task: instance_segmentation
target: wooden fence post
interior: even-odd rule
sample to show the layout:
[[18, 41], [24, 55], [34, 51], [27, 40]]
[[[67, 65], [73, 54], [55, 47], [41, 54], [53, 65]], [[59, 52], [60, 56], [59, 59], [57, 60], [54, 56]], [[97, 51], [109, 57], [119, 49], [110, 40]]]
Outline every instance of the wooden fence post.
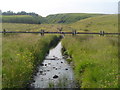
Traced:
[[73, 30], [72, 33], [73, 37], [74, 36], [77, 34], [76, 30]]
[[41, 30], [41, 36], [44, 36], [44, 30]]
[[104, 31], [100, 31], [100, 36], [104, 36], [105, 32]]
[[5, 36], [6, 33], [6, 30], [4, 28], [3, 32]]

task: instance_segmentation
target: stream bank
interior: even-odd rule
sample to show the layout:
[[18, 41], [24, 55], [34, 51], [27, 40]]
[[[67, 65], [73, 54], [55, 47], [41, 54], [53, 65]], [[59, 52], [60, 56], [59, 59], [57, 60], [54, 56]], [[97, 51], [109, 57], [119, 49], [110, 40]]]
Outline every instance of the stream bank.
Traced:
[[40, 64], [39, 65], [37, 68], [37, 72], [35, 76], [34, 74], [33, 80], [35, 80], [30, 84], [30, 88], [75, 88], [76, 86], [75, 80], [74, 77], [73, 71], [71, 67], [68, 63], [64, 58], [64, 56], [62, 56], [62, 51], [61, 53], [62, 47], [61, 42], [59, 42], [57, 46], [49, 51], [49, 54], [45, 57], [44, 61]]
[[[42, 45], [44, 49], [40, 49], [42, 48], [39, 49], [39, 46], [41, 45], [41, 43], [39, 44], [39, 41], [38, 44], [36, 46], [36, 50], [34, 47], [34, 58], [35, 56], [34, 61], [34, 69], [32, 74], [31, 75], [31, 80], [30, 78], [29, 82], [27, 82], [26, 88], [29, 88], [31, 83], [34, 82], [34, 78], [33, 80], [34, 76], [34, 74], [35, 76], [38, 71], [38, 68], [41, 63], [42, 63], [45, 58], [45, 57], [49, 52], [50, 49], [55, 47], [62, 38], [61, 36], [56, 36], [52, 37], [52, 41], [50, 36], [50, 40], [51, 40], [49, 43], [45, 41], [41, 41], [44, 42], [44, 46]], [[46, 44], [45, 45], [45, 43], [46, 43]]]

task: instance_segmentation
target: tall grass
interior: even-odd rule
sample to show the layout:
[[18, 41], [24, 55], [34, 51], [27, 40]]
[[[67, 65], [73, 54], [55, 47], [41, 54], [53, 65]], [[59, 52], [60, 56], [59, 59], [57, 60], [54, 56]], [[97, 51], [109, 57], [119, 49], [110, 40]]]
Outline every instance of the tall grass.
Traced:
[[68, 54], [72, 56], [72, 60], [74, 64], [74, 68], [75, 76], [78, 81], [79, 84], [81, 88], [117, 88], [118, 86], [118, 45], [118, 39], [116, 36], [112, 37], [107, 36], [103, 37], [95, 36], [80, 36], [74, 37], [70, 36], [66, 36], [63, 40], [63, 45], [66, 49]]
[[[0, 89], [2, 89], [2, 34], [0, 34]], [[0, 28], [1, 30], [1, 26]]]
[[2, 61], [3, 65], [2, 70], [2, 76], [3, 74], [2, 80], [2, 84], [3, 88], [12, 88], [17, 87], [21, 88], [22, 87], [26, 87], [27, 84], [30, 79], [36, 65], [40, 63], [44, 58], [48, 50], [49, 50], [51, 41], [55, 40], [53, 39], [58, 37], [53, 36], [49, 36], [41, 37], [37, 35], [39, 34], [20, 34], [16, 35], [14, 34], [12, 35], [3, 36], [3, 42]]
[[[118, 75], [119, 77], [118, 68], [118, 37], [116, 36], [101, 36], [83, 35], [78, 36], [78, 35], [73, 37], [71, 36], [65, 36], [65, 39], [64, 37], [62, 45], [66, 48], [66, 52], [65, 53], [69, 54], [72, 58], [72, 60], [74, 64], [74, 68], [75, 76], [81, 88], [117, 88], [118, 86]], [[97, 32], [101, 30], [103, 30], [106, 32], [118, 32], [118, 19], [117, 15], [102, 15], [104, 16], [93, 17], [79, 21], [75, 23], [71, 24], [69, 24], [69, 27], [76, 29], [78, 31], [93, 32]], [[71, 61], [70, 59], [69, 61]]]
[[57, 28], [65, 25], [53, 24], [39, 24], [41, 25], [37, 24], [24, 24], [20, 23], [22, 24], [14, 23], [15, 24], [11, 23], [3, 23], [2, 25], [4, 30], [5, 29], [7, 31], [41, 31], [39, 30], [44, 29], [46, 31], [58, 31]]

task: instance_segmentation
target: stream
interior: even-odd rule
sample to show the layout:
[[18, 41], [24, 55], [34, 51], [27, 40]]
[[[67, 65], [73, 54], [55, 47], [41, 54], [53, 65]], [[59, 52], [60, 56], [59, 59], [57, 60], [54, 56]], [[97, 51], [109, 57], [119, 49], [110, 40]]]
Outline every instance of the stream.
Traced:
[[75, 83], [74, 76], [72, 68], [67, 62], [64, 58], [63, 60], [62, 51], [61, 53], [62, 46], [60, 41], [57, 46], [49, 51], [49, 54], [44, 58], [46, 59], [42, 62], [43, 63], [39, 65], [37, 74], [34, 77], [34, 81], [35, 82], [31, 83], [31, 87], [36, 88], [73, 88], [75, 87]]

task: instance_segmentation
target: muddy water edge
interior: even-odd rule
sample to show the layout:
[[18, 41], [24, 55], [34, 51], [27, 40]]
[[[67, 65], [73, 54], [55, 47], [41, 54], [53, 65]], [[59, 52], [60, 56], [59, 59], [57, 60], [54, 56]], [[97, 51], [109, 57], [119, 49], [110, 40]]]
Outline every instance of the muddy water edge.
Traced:
[[72, 68], [65, 59], [63, 55], [62, 54], [62, 46], [61, 42], [59, 42], [56, 47], [48, 51], [50, 52], [48, 53], [42, 63], [38, 65], [38, 66], [35, 73], [34, 73], [32, 82], [29, 85], [30, 88], [75, 88], [77, 87], [76, 82], [74, 78], [74, 76]]

